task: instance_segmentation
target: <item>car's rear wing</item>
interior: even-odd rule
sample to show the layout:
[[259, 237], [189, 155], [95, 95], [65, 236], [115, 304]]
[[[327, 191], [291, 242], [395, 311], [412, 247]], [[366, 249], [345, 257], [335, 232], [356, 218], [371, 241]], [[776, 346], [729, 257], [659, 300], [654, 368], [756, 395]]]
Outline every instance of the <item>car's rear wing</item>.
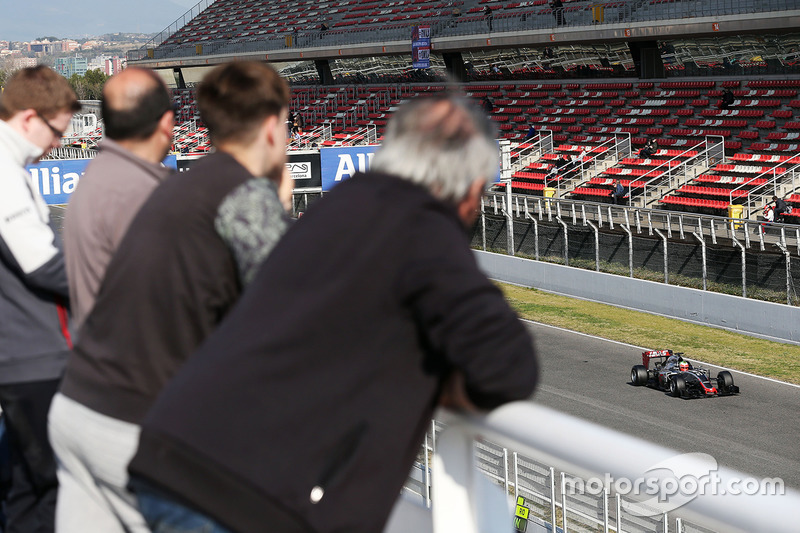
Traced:
[[644, 368], [650, 369], [650, 361], [655, 360], [662, 363], [666, 361], [673, 354], [673, 350], [666, 350], [654, 350], [646, 351], [642, 352], [642, 364], [646, 367]]

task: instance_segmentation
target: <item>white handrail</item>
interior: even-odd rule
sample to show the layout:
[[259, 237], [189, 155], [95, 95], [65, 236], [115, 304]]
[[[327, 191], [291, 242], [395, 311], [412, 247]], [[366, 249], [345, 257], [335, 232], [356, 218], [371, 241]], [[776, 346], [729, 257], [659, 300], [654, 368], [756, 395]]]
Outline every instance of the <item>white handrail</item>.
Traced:
[[[439, 439], [434, 457], [433, 489], [433, 511], [434, 533], [450, 532], [456, 517], [461, 531], [508, 531], [508, 509], [496, 503], [493, 511], [476, 512], [476, 506], [481, 502], [474, 492], [482, 490], [475, 477], [471, 451], [472, 441], [478, 436], [563, 471], [586, 478], [605, 479], [607, 474], [614, 480], [652, 480], [660, 487], [670, 487], [680, 472], [656, 467], [664, 461], [679, 458], [683, 472], [699, 475], [709, 466], [703, 460], [689, 455], [682, 456], [677, 452], [529, 402], [516, 402], [499, 408], [484, 416], [462, 416], [449, 412], [441, 412], [436, 416], [449, 424]], [[800, 492], [785, 488], [782, 494], [719, 494], [717, 490], [706, 490], [690, 496], [678, 495], [678, 502], [668, 497], [666, 504], [681, 503], [676, 509], [669, 511], [670, 516], [680, 517], [698, 525], [727, 533], [748, 533], [788, 531], [797, 526]], [[730, 487], [753, 477], [724, 467], [713, 470], [720, 487]], [[651, 496], [629, 496], [625, 499], [638, 499], [646, 508]], [[492, 516], [497, 520], [492, 529], [485, 529], [486, 520]]]

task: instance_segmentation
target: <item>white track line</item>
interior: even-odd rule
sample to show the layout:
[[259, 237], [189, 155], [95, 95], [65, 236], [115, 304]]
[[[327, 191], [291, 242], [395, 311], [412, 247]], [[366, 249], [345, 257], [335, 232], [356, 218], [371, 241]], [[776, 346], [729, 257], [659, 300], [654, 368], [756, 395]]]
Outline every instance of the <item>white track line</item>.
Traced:
[[[595, 339], [607, 342], [644, 350], [650, 350], [654, 348], [642, 347], [619, 341], [608, 339], [602, 337], [547, 324], [527, 319], [520, 318], [521, 321], [562, 331]], [[800, 388], [800, 385], [781, 381], [773, 378], [765, 377], [736, 369], [732, 369], [722, 366], [709, 363], [692, 358], [687, 358], [693, 361], [706, 365], [721, 369], [726, 370], [776, 383], [793, 387]]]

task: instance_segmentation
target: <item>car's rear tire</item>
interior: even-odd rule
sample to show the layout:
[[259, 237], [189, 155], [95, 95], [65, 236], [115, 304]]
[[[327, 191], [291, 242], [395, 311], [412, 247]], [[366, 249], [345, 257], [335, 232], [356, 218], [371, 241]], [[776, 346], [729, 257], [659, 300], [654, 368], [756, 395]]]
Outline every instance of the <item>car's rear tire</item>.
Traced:
[[720, 392], [725, 392], [729, 391], [734, 384], [733, 378], [730, 372], [726, 371], [720, 371], [717, 377], [717, 381]]
[[686, 389], [686, 386], [684, 378], [680, 376], [675, 376], [670, 380], [670, 384], [669, 386], [670, 392], [673, 397], [682, 397]]
[[646, 368], [642, 365], [634, 365], [631, 370], [631, 383], [635, 386], [639, 386], [646, 385], [648, 381], [648, 373]]

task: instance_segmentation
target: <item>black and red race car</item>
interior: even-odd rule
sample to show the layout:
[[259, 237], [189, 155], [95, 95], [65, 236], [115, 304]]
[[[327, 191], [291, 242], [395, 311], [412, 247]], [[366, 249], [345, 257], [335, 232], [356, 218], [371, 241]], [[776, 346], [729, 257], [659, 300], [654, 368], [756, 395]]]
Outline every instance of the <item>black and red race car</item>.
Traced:
[[642, 365], [634, 365], [631, 370], [631, 382], [635, 387], [644, 385], [669, 392], [672, 396], [686, 398], [708, 397], [739, 394], [739, 387], [735, 386], [730, 371], [720, 371], [716, 378], [712, 378], [709, 370], [695, 367], [681, 356], [685, 354], [668, 350], [651, 350], [642, 353]]

